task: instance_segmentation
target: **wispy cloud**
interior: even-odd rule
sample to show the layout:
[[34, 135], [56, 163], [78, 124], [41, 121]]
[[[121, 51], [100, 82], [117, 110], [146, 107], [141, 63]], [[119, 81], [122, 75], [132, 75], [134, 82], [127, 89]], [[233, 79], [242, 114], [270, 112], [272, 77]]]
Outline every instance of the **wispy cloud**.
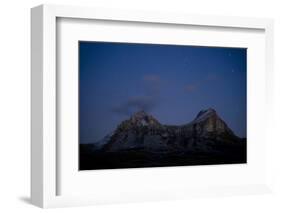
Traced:
[[141, 110], [145, 110], [143, 111], [149, 112], [155, 108], [159, 103], [159, 96], [161, 89], [162, 84], [161, 83], [161, 79], [159, 75], [152, 74], [148, 74], [148, 75], [143, 76], [141, 80], [142, 81], [143, 89], [143, 94], [142, 94], [138, 96], [133, 96], [129, 97], [126, 101], [114, 107], [113, 107], [112, 111], [118, 114], [123, 115], [130, 115], [135, 112]]
[[186, 86], [185, 84], [184, 90], [187, 92], [193, 92], [197, 90], [198, 88], [198, 86], [194, 84], [187, 84]]
[[189, 93], [198, 91], [201, 87], [200, 86], [201, 84], [205, 84], [207, 80], [208, 81], [218, 81], [220, 78], [221, 77], [217, 74], [210, 72], [206, 74], [205, 77], [204, 77], [200, 80], [195, 83], [189, 83], [184, 86], [184, 91], [188, 92]]
[[119, 105], [114, 107], [112, 110], [114, 112], [123, 115], [129, 115], [137, 111], [143, 110], [147, 112], [150, 112], [157, 104], [157, 100], [152, 96], [135, 96], [133, 97], [129, 97], [129, 99], [125, 102]]
[[148, 74], [144, 76], [143, 75], [143, 80], [146, 82], [155, 82], [153, 83], [157, 82], [160, 82], [160, 76], [155, 74]]
[[219, 76], [216, 74], [212, 73], [208, 73], [206, 76], [206, 80], [209, 81], [214, 81], [219, 80]]
[[144, 93], [147, 97], [147, 95], [152, 96], [158, 96], [163, 88], [163, 81], [159, 75], [153, 74], [147, 74], [146, 76], [145, 74], [141, 80], [142, 80], [144, 91], [145, 89]]

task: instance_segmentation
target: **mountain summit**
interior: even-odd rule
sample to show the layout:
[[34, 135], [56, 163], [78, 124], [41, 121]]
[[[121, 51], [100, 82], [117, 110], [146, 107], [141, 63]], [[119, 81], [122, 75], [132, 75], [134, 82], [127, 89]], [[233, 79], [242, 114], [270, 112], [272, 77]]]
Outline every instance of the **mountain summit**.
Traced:
[[144, 111], [137, 112], [128, 119], [121, 122], [115, 130], [106, 136], [102, 140], [92, 144], [80, 144], [80, 169], [124, 168], [160, 166], [197, 165], [208, 164], [235, 163], [246, 163], [246, 139], [242, 139], [236, 136], [214, 109], [210, 108], [205, 110], [201, 110], [192, 121], [183, 125], [166, 125], [162, 124], [155, 118]]
[[198, 121], [202, 119], [204, 119], [211, 116], [217, 115], [216, 111], [212, 108], [210, 108], [206, 110], [201, 110], [197, 115], [195, 119], [195, 120], [199, 120]]
[[129, 119], [122, 122], [110, 137], [107, 137], [107, 143], [102, 147], [104, 151], [115, 151], [120, 150], [141, 149], [155, 151], [160, 151], [185, 150], [190, 151], [195, 150], [211, 150], [214, 143], [234, 143], [240, 140], [220, 117], [214, 109], [210, 108], [209, 109], [200, 111], [192, 122], [182, 125], [177, 126], [171, 125], [163, 125], [152, 116], [144, 111], [139, 111], [132, 115]]
[[210, 108], [206, 110], [201, 110], [197, 115], [195, 119], [191, 122], [191, 124], [196, 126], [197, 130], [203, 134], [212, 132], [214, 133], [221, 134], [225, 133], [231, 135], [231, 136], [235, 136], [233, 132], [227, 125], [220, 117], [214, 109]]
[[132, 115], [128, 122], [134, 126], [159, 126], [160, 124], [154, 117], [146, 113], [145, 111], [141, 110]]

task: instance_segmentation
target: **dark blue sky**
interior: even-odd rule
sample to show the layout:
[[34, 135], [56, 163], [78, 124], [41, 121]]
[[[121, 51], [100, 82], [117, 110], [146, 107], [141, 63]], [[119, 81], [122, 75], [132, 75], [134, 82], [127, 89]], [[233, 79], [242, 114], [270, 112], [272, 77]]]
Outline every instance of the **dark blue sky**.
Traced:
[[212, 107], [236, 134], [241, 137], [246, 137], [246, 88], [247, 50], [243, 48], [228, 48], [167, 45], [118, 43], [104, 42], [85, 42], [79, 41], [79, 48], [79, 120], [80, 143], [91, 143], [101, 139], [107, 134], [113, 131], [120, 122], [128, 118], [134, 112], [142, 109], [151, 114], [163, 124], [183, 124], [191, 121], [200, 110]]

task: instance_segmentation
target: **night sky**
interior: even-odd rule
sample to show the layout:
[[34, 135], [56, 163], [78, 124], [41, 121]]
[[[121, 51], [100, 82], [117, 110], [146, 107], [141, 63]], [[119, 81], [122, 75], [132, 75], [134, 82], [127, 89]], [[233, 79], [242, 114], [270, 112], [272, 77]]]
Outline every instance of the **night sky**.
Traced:
[[113, 131], [121, 121], [128, 119], [135, 111], [145, 110], [163, 124], [179, 125], [192, 121], [200, 110], [212, 107], [236, 134], [241, 137], [246, 137], [246, 88], [247, 50], [243, 48], [204, 47], [171, 45], [140, 44], [102, 42], [89, 42], [79, 41], [79, 143], [94, 143]]

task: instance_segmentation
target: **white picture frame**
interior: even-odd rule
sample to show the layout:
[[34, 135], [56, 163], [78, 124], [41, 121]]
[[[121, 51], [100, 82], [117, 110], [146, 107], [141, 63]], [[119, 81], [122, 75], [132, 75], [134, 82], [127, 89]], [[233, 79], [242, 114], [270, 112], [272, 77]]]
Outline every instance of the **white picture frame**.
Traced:
[[[31, 32], [32, 80], [32, 120], [31, 173], [31, 199], [32, 203], [43, 208], [54, 207], [84, 205], [89, 205], [99, 203], [107, 203], [135, 201], [149, 200], [174, 199], [190, 197], [205, 196], [241, 194], [248, 194], [270, 192], [271, 187], [270, 182], [271, 175], [269, 161], [265, 162], [266, 166], [265, 174], [266, 178], [261, 182], [253, 184], [243, 184], [233, 183], [233, 185], [223, 185], [215, 187], [196, 187], [187, 191], [184, 187], [182, 189], [170, 187], [154, 193], [146, 192], [139, 194], [130, 193], [122, 196], [118, 196], [118, 192], [113, 196], [106, 198], [106, 193], [99, 200], [96, 196], [86, 195], [58, 195], [58, 184], [61, 184], [58, 175], [61, 169], [58, 165], [59, 156], [57, 141], [57, 104], [58, 98], [57, 93], [57, 89], [59, 82], [57, 79], [57, 22], [59, 18], [69, 19], [94, 20], [102, 20], [137, 23], [152, 23], [158, 25], [179, 26], [193, 26], [223, 28], [230, 31], [236, 29], [247, 29], [260, 30], [264, 31], [265, 51], [265, 63], [264, 72], [267, 78], [263, 79], [265, 86], [263, 91], [266, 96], [264, 107], [267, 113], [265, 116], [266, 129], [270, 129], [272, 116], [273, 66], [273, 21], [269, 19], [206, 16], [198, 15], [174, 14], [159, 13], [139, 11], [129, 11], [106, 9], [102, 9], [67, 6], [42, 5], [31, 9], [31, 24], [32, 28]], [[264, 142], [266, 146], [270, 146], [270, 137], [264, 136], [266, 139]]]

